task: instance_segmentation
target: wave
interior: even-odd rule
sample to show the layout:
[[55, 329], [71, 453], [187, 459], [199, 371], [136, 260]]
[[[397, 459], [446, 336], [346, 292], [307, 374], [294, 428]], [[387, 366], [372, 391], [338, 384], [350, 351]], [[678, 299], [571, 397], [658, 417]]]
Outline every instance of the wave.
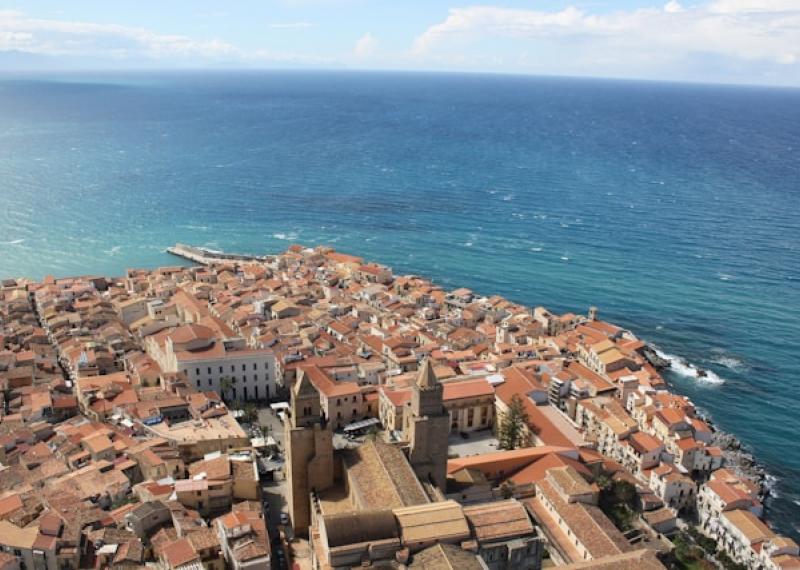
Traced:
[[122, 247], [123, 246], [117, 245], [115, 247], [114, 245], [111, 249], [103, 251], [106, 253], [106, 254], [112, 256], [117, 254], [121, 251]]
[[4, 242], [0, 242], [0, 244], [5, 245], [17, 245], [21, 244], [25, 242], [25, 239], [15, 239], [17, 240], [13, 240]]
[[274, 233], [272, 237], [279, 240], [288, 241], [292, 241], [298, 239], [298, 234], [293, 232], [287, 233], [289, 234], [283, 233]]
[[714, 363], [727, 368], [734, 371], [739, 371], [743, 369], [747, 368], [747, 365], [742, 359], [735, 356], [722, 354], [711, 359], [710, 361]]
[[568, 256], [564, 255], [563, 257], [562, 255], [560, 259], [564, 261], [569, 261], [570, 258]]
[[543, 251], [543, 248], [541, 247], [534, 247], [530, 248], [530, 251], [535, 252], [539, 252]]
[[702, 370], [691, 363], [679, 357], [664, 352], [660, 350], [656, 349], [656, 354], [670, 363], [670, 369], [684, 377], [692, 378], [696, 380], [710, 384], [719, 385], [724, 384], [725, 380], [711, 370]]
[[763, 485], [765, 490], [768, 495], [775, 499], [782, 497], [775, 489], [779, 481], [779, 478], [771, 474], [767, 473], [764, 477], [764, 483]]

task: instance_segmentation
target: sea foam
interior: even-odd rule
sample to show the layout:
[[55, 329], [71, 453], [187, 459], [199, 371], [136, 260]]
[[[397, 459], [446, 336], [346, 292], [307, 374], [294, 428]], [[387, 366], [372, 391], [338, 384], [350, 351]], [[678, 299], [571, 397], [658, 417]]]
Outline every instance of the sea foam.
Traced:
[[677, 356], [666, 353], [660, 350], [656, 349], [656, 354], [670, 363], [671, 370], [685, 377], [692, 378], [696, 380], [710, 384], [719, 385], [724, 384], [725, 380], [711, 370], [704, 370], [705, 375], [701, 375], [700, 369], [691, 363]]

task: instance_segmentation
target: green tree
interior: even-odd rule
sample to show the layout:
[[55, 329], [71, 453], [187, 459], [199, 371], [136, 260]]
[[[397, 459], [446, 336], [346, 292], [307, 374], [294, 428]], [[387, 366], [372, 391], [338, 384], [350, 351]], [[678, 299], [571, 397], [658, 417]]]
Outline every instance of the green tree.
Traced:
[[511, 450], [523, 446], [525, 442], [525, 431], [528, 425], [529, 419], [522, 400], [519, 396], [515, 394], [510, 401], [509, 408], [503, 415], [498, 430], [499, 447], [502, 449]]
[[603, 481], [604, 485], [601, 486], [599, 505], [601, 509], [618, 528], [623, 531], [629, 530], [632, 526], [634, 515], [636, 492], [635, 486], [629, 482], [622, 480], [614, 480], [612, 479]]
[[247, 423], [253, 424], [257, 422], [258, 418], [258, 409], [256, 405], [251, 402], [246, 402], [243, 407], [244, 414], [244, 418]]
[[229, 376], [223, 376], [220, 380], [221, 397], [222, 397], [224, 401], [228, 399], [233, 389], [233, 379]]

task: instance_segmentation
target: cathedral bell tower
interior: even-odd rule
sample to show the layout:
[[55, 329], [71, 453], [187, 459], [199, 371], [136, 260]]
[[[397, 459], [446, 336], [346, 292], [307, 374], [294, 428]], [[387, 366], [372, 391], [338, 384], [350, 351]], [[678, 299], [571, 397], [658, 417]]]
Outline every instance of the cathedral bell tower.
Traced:
[[287, 499], [291, 521], [295, 534], [306, 536], [311, 522], [311, 492], [325, 490], [333, 484], [333, 444], [332, 431], [321, 410], [320, 395], [305, 371], [301, 369], [291, 395], [290, 411], [291, 417], [287, 419], [285, 426], [286, 466], [286, 477], [288, 484], [288, 494]]
[[409, 462], [420, 480], [432, 482], [444, 492], [446, 487], [446, 476], [450, 419], [449, 415], [443, 404], [443, 387], [435, 376], [432, 362], [427, 358], [422, 364], [415, 382], [412, 386], [412, 394], [409, 413], [405, 414], [404, 432], [409, 444]]

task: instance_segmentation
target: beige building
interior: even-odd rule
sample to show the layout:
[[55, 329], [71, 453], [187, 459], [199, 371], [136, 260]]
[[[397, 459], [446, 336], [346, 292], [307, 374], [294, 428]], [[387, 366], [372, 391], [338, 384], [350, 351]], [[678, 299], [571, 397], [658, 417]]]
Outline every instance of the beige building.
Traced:
[[18, 527], [10, 522], [0, 519], [0, 551], [14, 556], [26, 566], [24, 568], [40, 570], [58, 570], [59, 567], [55, 549], [56, 545], [56, 539], [48, 534], [41, 532], [38, 526], [30, 526], [23, 528]]
[[633, 361], [622, 352], [612, 340], [607, 339], [587, 346], [582, 343], [578, 346], [578, 360], [590, 369], [600, 374], [607, 374], [625, 368], [633, 369], [638, 367]]
[[213, 524], [228, 568], [235, 570], [269, 570], [271, 566], [271, 547], [263, 514], [260, 510], [235, 507], [233, 511], [216, 519]]
[[594, 560], [629, 552], [633, 549], [625, 538], [597, 506], [599, 489], [595, 486], [588, 484], [575, 469], [569, 466], [548, 469], [544, 478], [537, 483], [535, 497], [524, 502], [539, 525], [548, 543], [551, 557], [556, 563], [565, 564]]
[[663, 463], [650, 471], [649, 486], [655, 493], [659, 497], [669, 506], [678, 511], [694, 505], [697, 497], [697, 485], [691, 478], [682, 473], [673, 465]]
[[333, 429], [341, 429], [347, 425], [365, 418], [367, 414], [367, 402], [358, 383], [354, 381], [336, 381], [330, 378], [326, 372], [317, 366], [309, 366], [300, 368], [300, 373], [306, 376], [318, 391], [320, 396], [321, 412], [331, 422]]
[[538, 570], [541, 566], [543, 550], [543, 543], [534, 526], [524, 505], [515, 499], [496, 501], [464, 507], [464, 513], [478, 545], [478, 553], [489, 570]]
[[[443, 382], [443, 404], [449, 415], [449, 432], [469, 432], [492, 427], [495, 417], [495, 391], [485, 378], [455, 380]], [[412, 388], [392, 389], [384, 386], [379, 389], [378, 407], [379, 417], [384, 428], [391, 431], [402, 431], [404, 423], [404, 413], [411, 401]]]

